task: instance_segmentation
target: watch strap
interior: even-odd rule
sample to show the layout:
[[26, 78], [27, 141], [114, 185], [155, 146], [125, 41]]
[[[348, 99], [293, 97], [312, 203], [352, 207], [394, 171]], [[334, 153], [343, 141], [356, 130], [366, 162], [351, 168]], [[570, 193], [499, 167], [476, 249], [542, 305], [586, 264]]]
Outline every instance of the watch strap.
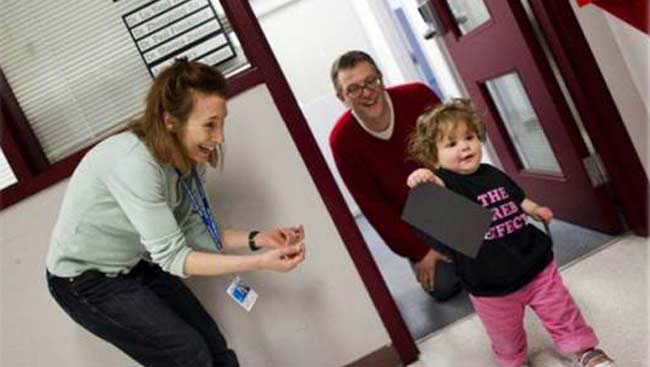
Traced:
[[248, 244], [251, 251], [256, 251], [260, 249], [260, 247], [255, 244], [255, 238], [260, 232], [256, 230], [252, 230], [254, 231], [250, 231], [248, 237]]

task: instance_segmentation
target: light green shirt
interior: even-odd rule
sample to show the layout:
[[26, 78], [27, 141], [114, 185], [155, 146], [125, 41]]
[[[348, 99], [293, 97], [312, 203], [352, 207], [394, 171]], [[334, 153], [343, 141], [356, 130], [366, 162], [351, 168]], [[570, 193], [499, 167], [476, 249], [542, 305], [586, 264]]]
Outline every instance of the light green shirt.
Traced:
[[[183, 277], [183, 266], [191, 246], [204, 250], [214, 251], [216, 248], [199, 215], [193, 212], [190, 199], [184, 191], [174, 168], [157, 162], [143, 142], [131, 132], [124, 132], [108, 138], [89, 151], [78, 166], [69, 182], [60, 213], [54, 229], [46, 262], [49, 273], [62, 277], [69, 277], [78, 275], [86, 270], [95, 269], [111, 275], [128, 272], [139, 260], [147, 258], [156, 263], [164, 270]], [[205, 166], [199, 166], [198, 171], [203, 181], [205, 173]], [[192, 190], [196, 193], [196, 187], [192, 184]]]

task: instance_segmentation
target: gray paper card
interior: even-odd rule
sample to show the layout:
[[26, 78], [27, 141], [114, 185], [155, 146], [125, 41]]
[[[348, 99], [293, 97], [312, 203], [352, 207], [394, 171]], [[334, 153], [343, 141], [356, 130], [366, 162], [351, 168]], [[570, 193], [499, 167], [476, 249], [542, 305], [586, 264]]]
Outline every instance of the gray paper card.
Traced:
[[489, 228], [492, 217], [491, 211], [452, 191], [431, 183], [425, 183], [419, 185], [410, 191], [402, 215], [403, 220], [447, 246], [475, 259], [479, 250], [485, 234]]

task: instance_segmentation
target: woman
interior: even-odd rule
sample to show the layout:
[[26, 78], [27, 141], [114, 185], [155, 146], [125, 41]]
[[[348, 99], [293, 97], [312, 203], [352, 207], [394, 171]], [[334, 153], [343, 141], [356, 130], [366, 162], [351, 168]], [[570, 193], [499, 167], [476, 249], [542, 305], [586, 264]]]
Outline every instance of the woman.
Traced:
[[[226, 81], [220, 72], [204, 64], [179, 60], [156, 77], [148, 94], [144, 115], [130, 124], [128, 131], [112, 136], [90, 150], [78, 166], [69, 183], [60, 214], [54, 230], [47, 259], [47, 278], [51, 294], [68, 315], [92, 333], [114, 345], [145, 366], [239, 366], [236, 355], [228, 346], [218, 327], [180, 278], [195, 275], [220, 275], [257, 270], [290, 271], [305, 259], [303, 227], [281, 228], [262, 232], [229, 230], [220, 233], [212, 215], [201, 183], [206, 163], [219, 164], [226, 109]], [[221, 254], [219, 250], [248, 247], [255, 250], [261, 247], [269, 249], [259, 254], [238, 256]]]

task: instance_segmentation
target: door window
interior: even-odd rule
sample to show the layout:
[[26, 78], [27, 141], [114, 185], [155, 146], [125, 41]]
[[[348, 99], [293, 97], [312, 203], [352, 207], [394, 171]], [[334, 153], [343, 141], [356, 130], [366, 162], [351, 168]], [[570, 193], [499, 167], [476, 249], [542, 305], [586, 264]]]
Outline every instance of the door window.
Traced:
[[561, 175], [562, 171], [557, 159], [541, 126], [537, 115], [533, 109], [528, 96], [517, 73], [513, 72], [488, 80], [485, 84], [493, 103], [496, 107], [524, 169], [547, 171]]
[[0, 190], [12, 185], [17, 182], [15, 175], [5, 156], [3, 151], [0, 148]]
[[460, 31], [464, 35], [470, 32], [490, 20], [490, 15], [483, 1], [484, 0], [447, 0], [447, 1]]

